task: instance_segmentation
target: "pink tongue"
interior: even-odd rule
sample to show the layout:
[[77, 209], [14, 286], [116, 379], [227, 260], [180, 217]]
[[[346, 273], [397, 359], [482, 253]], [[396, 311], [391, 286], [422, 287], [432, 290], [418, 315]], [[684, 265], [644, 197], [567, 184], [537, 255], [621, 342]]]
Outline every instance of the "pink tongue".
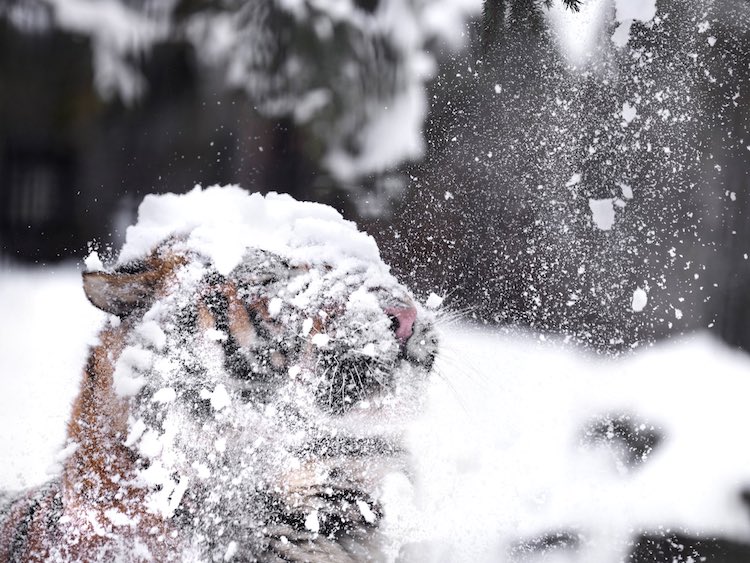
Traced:
[[396, 337], [404, 344], [413, 334], [413, 327], [417, 314], [416, 308], [412, 307], [399, 308], [393, 307], [385, 310], [386, 313], [395, 317], [398, 321], [398, 326], [395, 333]]

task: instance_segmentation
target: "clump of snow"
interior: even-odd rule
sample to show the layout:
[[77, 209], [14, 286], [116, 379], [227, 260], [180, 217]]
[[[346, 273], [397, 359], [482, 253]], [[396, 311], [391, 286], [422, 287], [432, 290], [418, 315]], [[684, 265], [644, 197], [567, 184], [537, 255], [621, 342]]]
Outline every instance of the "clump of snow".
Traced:
[[104, 268], [103, 264], [97, 252], [92, 250], [89, 255], [84, 259], [84, 264], [88, 272], [95, 272], [103, 270]]
[[223, 384], [218, 384], [212, 393], [205, 390], [201, 392], [201, 398], [209, 400], [211, 405], [214, 410], [219, 411], [231, 405], [231, 398]]
[[318, 533], [320, 529], [320, 524], [318, 516], [318, 510], [314, 510], [308, 514], [304, 522], [305, 528], [309, 530], [314, 533]]
[[615, 0], [615, 17], [619, 24], [612, 36], [612, 41], [619, 47], [624, 47], [628, 42], [630, 38], [630, 32], [632, 24], [636, 21], [645, 22], [651, 21], [656, 16], [656, 0]]
[[614, 224], [615, 219], [614, 202], [614, 198], [606, 198], [602, 199], [589, 199], [589, 207], [592, 213], [592, 218], [596, 227], [602, 230], [611, 230]]
[[278, 297], [274, 297], [269, 301], [268, 309], [269, 315], [273, 318], [277, 317], [281, 311], [283, 305], [283, 301]]
[[166, 344], [166, 335], [156, 322], [151, 320], [141, 323], [136, 329], [146, 344], [152, 347], [156, 350], [159, 351], [163, 350]]
[[128, 346], [121, 354], [114, 371], [113, 378], [114, 388], [118, 395], [125, 397], [134, 396], [142, 389], [145, 384], [145, 377], [141, 374], [152, 367], [153, 355], [150, 351], [138, 346]]
[[430, 309], [437, 309], [443, 304], [444, 298], [439, 296], [434, 293], [430, 293], [425, 303], [425, 306]]
[[170, 387], [166, 387], [159, 390], [153, 395], [152, 400], [156, 402], [166, 403], [173, 402], [176, 397], [176, 393], [174, 389]]
[[624, 199], [629, 200], [633, 198], [633, 194], [632, 187], [629, 185], [622, 182], [618, 182], [617, 184], [619, 188], [620, 187], [622, 195]]
[[364, 518], [367, 523], [371, 524], [376, 521], [376, 516], [367, 503], [361, 500], [357, 500], [356, 503], [360, 512]]
[[637, 115], [637, 109], [635, 105], [632, 105], [626, 101], [622, 106], [621, 114], [624, 124], [628, 124], [633, 121]]
[[327, 335], [322, 333], [318, 333], [313, 336], [311, 340], [313, 345], [320, 347], [325, 347], [329, 342], [331, 338]]
[[105, 516], [115, 527], [124, 526], [133, 526], [137, 524], [137, 522], [121, 512], [115, 509], [109, 509], [105, 512]]
[[382, 263], [376, 243], [372, 237], [359, 231], [354, 223], [343, 219], [339, 213], [331, 207], [314, 203], [297, 201], [285, 194], [250, 194], [238, 186], [213, 186], [205, 189], [198, 185], [186, 194], [147, 195], [139, 208], [137, 224], [127, 229], [126, 240], [118, 259], [118, 265], [144, 258], [159, 244], [171, 236], [185, 237], [185, 247], [207, 257], [221, 274], [228, 274], [240, 263], [249, 247], [276, 253], [300, 264], [312, 264], [345, 265], [352, 260], [363, 262], [375, 270], [387, 273], [387, 267]]
[[639, 287], [634, 290], [632, 298], [631, 307], [634, 312], [641, 312], [646, 306], [648, 301], [648, 297], [646, 291]]

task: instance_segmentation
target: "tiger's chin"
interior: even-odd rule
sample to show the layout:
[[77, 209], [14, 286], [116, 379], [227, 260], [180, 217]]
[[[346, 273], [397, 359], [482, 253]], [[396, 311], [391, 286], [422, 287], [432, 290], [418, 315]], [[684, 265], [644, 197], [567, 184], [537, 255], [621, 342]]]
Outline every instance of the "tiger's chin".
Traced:
[[344, 351], [332, 350], [330, 356], [337, 359], [328, 362], [323, 359], [318, 366], [319, 373], [315, 387], [316, 406], [323, 412], [333, 416], [340, 416], [353, 412], [364, 414], [368, 411], [375, 415], [384, 411], [393, 412], [399, 408], [416, 408], [422, 395], [422, 390], [431, 373], [437, 351], [437, 336], [432, 326], [414, 327], [421, 332], [420, 342], [402, 346], [394, 356], [380, 357], [362, 354], [351, 357]]

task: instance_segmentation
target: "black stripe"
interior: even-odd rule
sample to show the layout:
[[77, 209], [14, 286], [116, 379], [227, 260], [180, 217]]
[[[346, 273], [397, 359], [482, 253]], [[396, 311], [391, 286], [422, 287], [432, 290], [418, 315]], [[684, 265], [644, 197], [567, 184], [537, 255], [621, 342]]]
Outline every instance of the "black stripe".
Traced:
[[26, 550], [29, 538], [29, 531], [35, 515], [41, 504], [40, 494], [38, 494], [29, 499], [31, 502], [25, 515], [21, 520], [16, 528], [14, 536], [10, 546], [9, 555], [9, 562], [16, 563], [22, 563], [22, 559], [23, 555]]
[[[62, 495], [60, 489], [60, 483], [56, 481], [51, 481], [38, 489], [35, 494], [18, 499], [14, 504], [24, 502], [30, 502], [26, 513], [16, 528], [14, 536], [9, 549], [9, 563], [24, 563], [28, 545], [30, 528], [37, 513], [49, 495], [52, 495], [50, 510], [45, 519], [47, 529], [52, 532], [56, 530], [63, 511]], [[14, 507], [10, 505], [9, 512]]]

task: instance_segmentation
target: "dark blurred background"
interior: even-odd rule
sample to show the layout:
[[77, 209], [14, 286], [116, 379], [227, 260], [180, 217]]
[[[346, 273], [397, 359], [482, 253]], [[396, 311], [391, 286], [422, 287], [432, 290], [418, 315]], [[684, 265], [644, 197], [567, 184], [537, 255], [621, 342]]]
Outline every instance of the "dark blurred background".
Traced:
[[[622, 48], [610, 40], [617, 24], [613, 7], [605, 2], [585, 22], [591, 38], [583, 57], [568, 57], [561, 36], [585, 30], [555, 26], [542, 1], [488, 2], [482, 15], [478, 3], [441, 0], [429, 15], [419, 2], [402, 1], [396, 18], [379, 0], [357, 0], [344, 18], [302, 1], [303, 14], [292, 14], [274, 0], [225, 2], [124, 0], [102, 3], [127, 12], [98, 12], [102, 25], [85, 14], [86, 0], [6, 1], [0, 10], [0, 260], [7, 267], [83, 258], [90, 243], [118, 248], [144, 194], [156, 192], [185, 192], [196, 184], [237, 183], [252, 191], [278, 191], [332, 205], [373, 235], [396, 273], [423, 296], [432, 291], [448, 296], [447, 305], [471, 321], [558, 333], [601, 351], [625, 350], [663, 337], [699, 329], [712, 330], [731, 345], [750, 350], [750, 196], [748, 192], [750, 80], [750, 6], [742, 0], [712, 3], [659, 0], [655, 19], [633, 22], [629, 44]], [[365, 134], [382, 107], [413, 107], [424, 149], [402, 151], [402, 158], [384, 158], [378, 153], [412, 135], [396, 112], [379, 130], [376, 146]], [[104, 25], [113, 14], [156, 24], [142, 44], [120, 42]], [[612, 209], [613, 226], [603, 229], [593, 215], [592, 200]], [[454, 38], [436, 31], [440, 17], [453, 19]]]

